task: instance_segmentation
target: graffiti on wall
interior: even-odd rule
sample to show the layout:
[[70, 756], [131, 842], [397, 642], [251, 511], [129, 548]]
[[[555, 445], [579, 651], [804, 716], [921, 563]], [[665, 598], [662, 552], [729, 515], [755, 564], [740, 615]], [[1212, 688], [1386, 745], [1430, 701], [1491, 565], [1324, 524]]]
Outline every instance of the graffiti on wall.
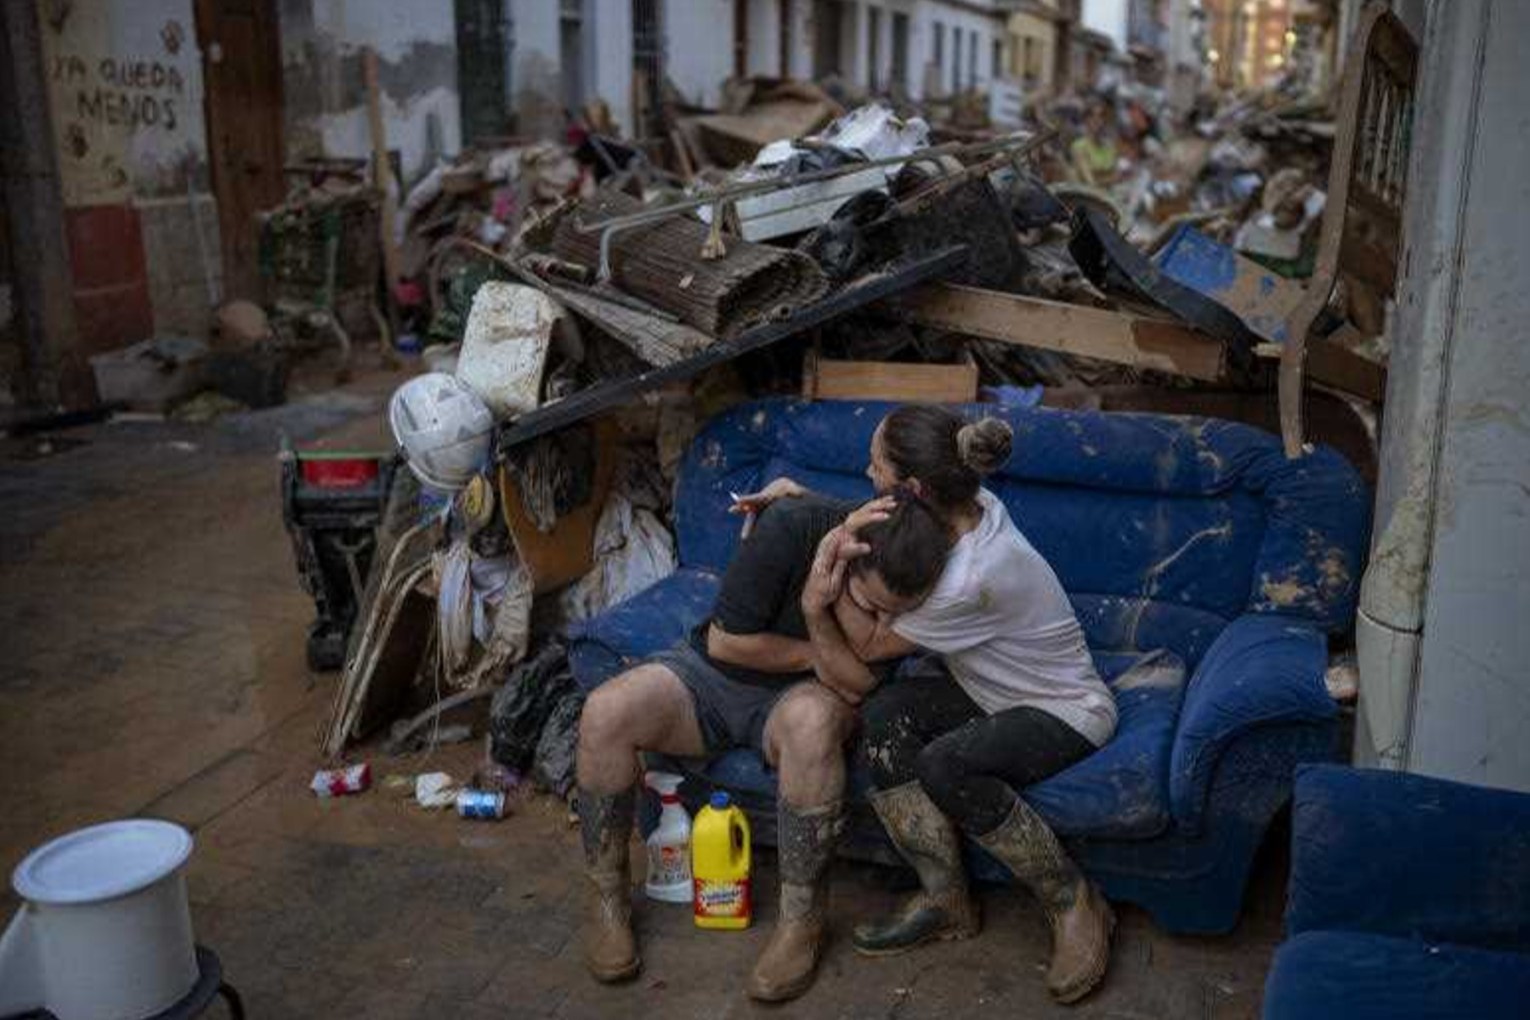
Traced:
[[205, 161], [205, 142], [201, 122], [200, 53], [189, 42], [190, 0], [102, 0], [86, 5], [63, 0], [40, 0], [44, 5], [44, 53], [65, 201], [68, 206], [121, 203], [136, 195], [185, 194], [187, 176]]
[[133, 131], [154, 127], [175, 132], [184, 108], [185, 82], [178, 68], [152, 60], [106, 57], [92, 62], [81, 56], [71, 54], [56, 56], [50, 73], [57, 93], [62, 92], [72, 98], [65, 105], [74, 118], [83, 123], [107, 125]]

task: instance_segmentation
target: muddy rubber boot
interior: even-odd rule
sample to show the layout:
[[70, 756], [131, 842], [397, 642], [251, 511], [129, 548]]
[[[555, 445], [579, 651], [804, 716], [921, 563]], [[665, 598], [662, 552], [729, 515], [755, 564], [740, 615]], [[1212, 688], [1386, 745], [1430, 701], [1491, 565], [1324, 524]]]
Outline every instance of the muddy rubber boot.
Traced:
[[599, 795], [580, 789], [578, 804], [587, 875], [590, 885], [588, 911], [583, 930], [583, 942], [587, 966], [593, 977], [602, 982], [616, 982], [632, 978], [641, 968], [631, 924], [631, 887], [629, 873], [629, 840], [633, 822], [635, 794], [632, 789], [616, 795]]
[[919, 875], [921, 887], [893, 916], [856, 926], [852, 939], [856, 950], [864, 955], [892, 955], [905, 952], [929, 941], [964, 939], [976, 935], [982, 927], [978, 905], [970, 895], [961, 856], [960, 838], [953, 824], [930, 799], [916, 780], [891, 789], [871, 793], [869, 798], [892, 843]]
[[1053, 998], [1062, 1003], [1078, 1002], [1099, 984], [1108, 966], [1114, 916], [1103, 896], [1070, 859], [1050, 828], [1024, 801], [1018, 799], [1008, 818], [996, 829], [975, 839], [1036, 894], [1049, 920], [1052, 940], [1052, 956], [1046, 983]]
[[828, 884], [827, 867], [844, 824], [841, 802], [799, 812], [782, 803], [778, 806], [778, 852], [781, 875], [780, 909], [777, 924], [746, 985], [747, 995], [756, 1000], [770, 1002], [784, 1001], [801, 995], [812, 983], [827, 934], [826, 919]]

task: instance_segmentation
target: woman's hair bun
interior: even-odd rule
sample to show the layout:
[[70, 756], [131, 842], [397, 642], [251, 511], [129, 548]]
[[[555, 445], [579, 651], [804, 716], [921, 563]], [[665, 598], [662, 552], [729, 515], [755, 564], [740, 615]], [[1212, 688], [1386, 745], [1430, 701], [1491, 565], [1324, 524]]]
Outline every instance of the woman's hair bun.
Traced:
[[985, 476], [1002, 468], [1009, 458], [1012, 449], [1013, 431], [1007, 423], [998, 418], [987, 417], [975, 422], [964, 425], [958, 430], [956, 438], [958, 458], [963, 465], [980, 476]]

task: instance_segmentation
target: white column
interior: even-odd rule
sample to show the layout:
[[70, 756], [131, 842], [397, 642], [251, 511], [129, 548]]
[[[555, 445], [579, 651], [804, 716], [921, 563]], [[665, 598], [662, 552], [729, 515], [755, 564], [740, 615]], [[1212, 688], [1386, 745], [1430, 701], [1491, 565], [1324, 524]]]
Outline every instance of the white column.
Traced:
[[635, 134], [632, 105], [633, 61], [632, 6], [630, 0], [586, 0], [587, 7], [585, 33], [593, 33], [593, 41], [587, 41], [587, 51], [592, 53], [589, 94], [606, 102], [616, 123], [629, 138]]

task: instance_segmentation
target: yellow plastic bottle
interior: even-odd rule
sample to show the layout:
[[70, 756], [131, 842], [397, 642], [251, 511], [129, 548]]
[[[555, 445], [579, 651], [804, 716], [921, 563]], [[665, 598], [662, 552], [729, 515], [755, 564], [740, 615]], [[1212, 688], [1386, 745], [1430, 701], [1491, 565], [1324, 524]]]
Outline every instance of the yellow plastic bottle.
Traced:
[[750, 829], [744, 811], [733, 805], [727, 792], [713, 792], [709, 804], [702, 808], [693, 821], [692, 840], [693, 907], [695, 924], [700, 928], [742, 930], [748, 927], [752, 916]]

